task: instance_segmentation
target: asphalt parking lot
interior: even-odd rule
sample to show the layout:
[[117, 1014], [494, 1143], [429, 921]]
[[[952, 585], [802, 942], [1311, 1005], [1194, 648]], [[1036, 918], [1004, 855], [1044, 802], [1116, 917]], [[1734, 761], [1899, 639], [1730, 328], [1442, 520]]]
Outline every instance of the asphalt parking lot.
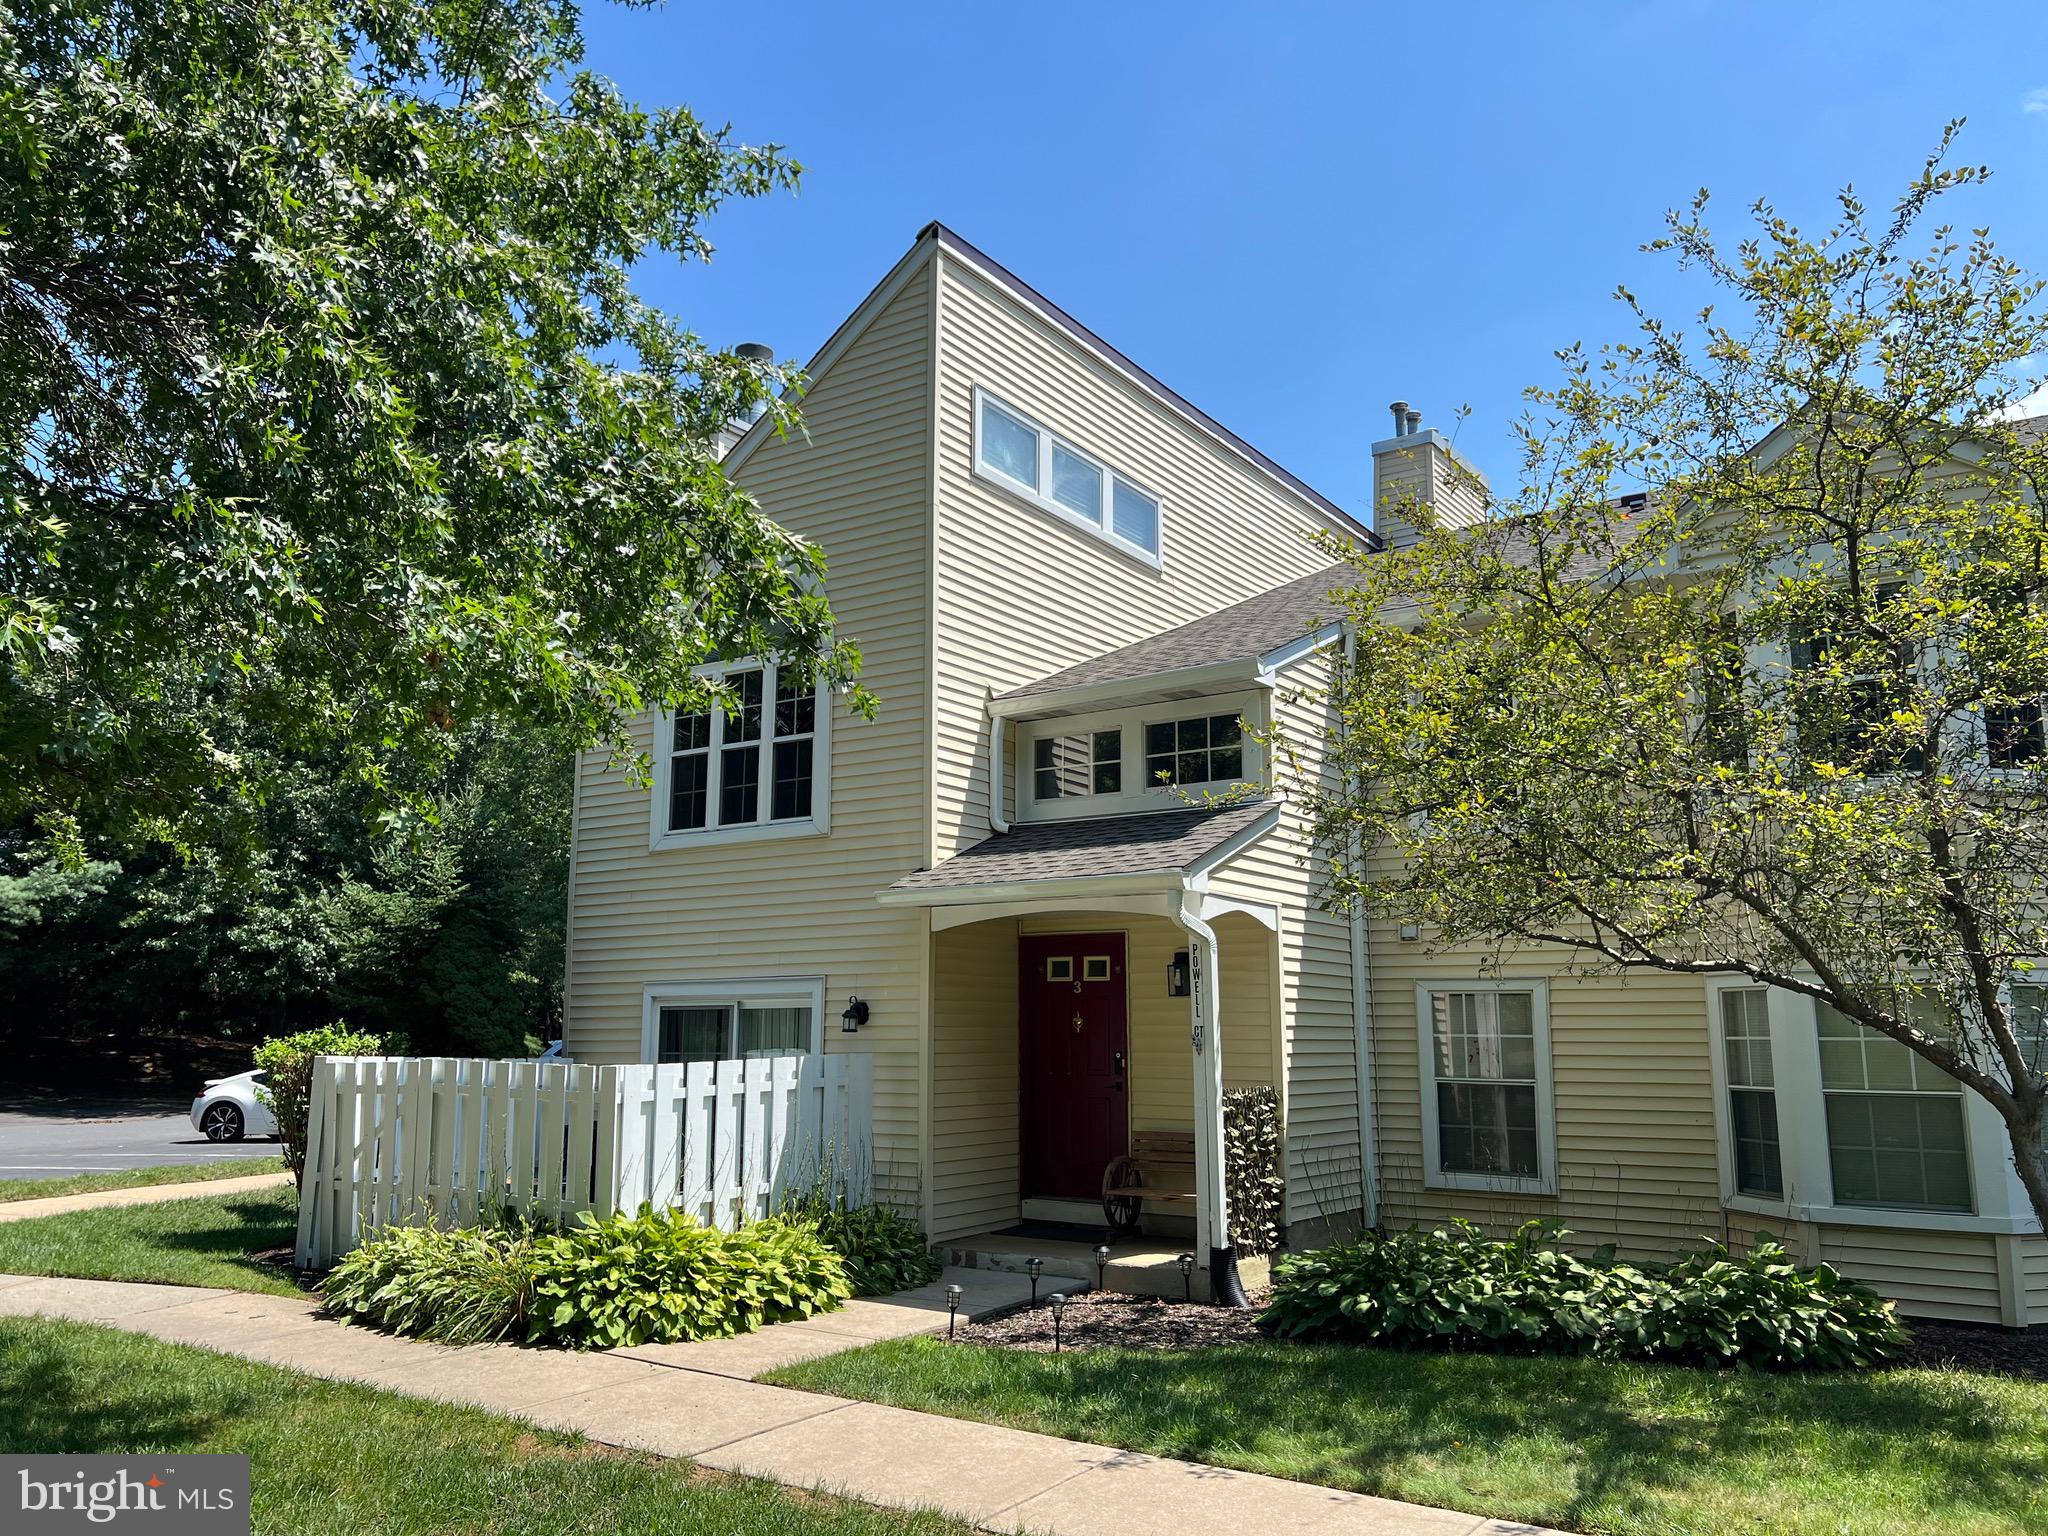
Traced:
[[266, 1138], [224, 1143], [210, 1143], [192, 1127], [188, 1117], [190, 1100], [97, 1100], [82, 1098], [0, 1099], [0, 1180], [28, 1179], [172, 1164], [195, 1164], [276, 1154], [278, 1144]]

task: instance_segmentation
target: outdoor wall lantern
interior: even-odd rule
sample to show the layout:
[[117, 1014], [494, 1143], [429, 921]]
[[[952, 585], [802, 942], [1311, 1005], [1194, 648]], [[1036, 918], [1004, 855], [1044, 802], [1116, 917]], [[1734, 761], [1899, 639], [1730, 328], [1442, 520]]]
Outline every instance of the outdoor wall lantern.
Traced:
[[1185, 997], [1190, 995], [1189, 952], [1184, 949], [1175, 952], [1168, 966], [1168, 995], [1172, 997]]
[[1031, 1292], [1031, 1304], [1034, 1308], [1037, 1304], [1037, 1291], [1043, 1268], [1043, 1259], [1038, 1257], [1031, 1257], [1026, 1262], [1026, 1271], [1030, 1280]]
[[949, 1315], [948, 1332], [948, 1342], [953, 1341], [962, 1289], [958, 1283], [949, 1283], [946, 1288], [946, 1296]]
[[849, 996], [847, 1008], [841, 1014], [843, 1032], [855, 1032], [869, 1021], [870, 1011], [869, 1004], [856, 995]]
[[1061, 1322], [1068, 1298], [1062, 1293], [1055, 1292], [1048, 1298], [1054, 1321], [1054, 1344], [1056, 1353], [1061, 1351]]
[[1183, 1252], [1178, 1256], [1176, 1261], [1184, 1282], [1184, 1300], [1191, 1302], [1191, 1274], [1196, 1262], [1192, 1252]]

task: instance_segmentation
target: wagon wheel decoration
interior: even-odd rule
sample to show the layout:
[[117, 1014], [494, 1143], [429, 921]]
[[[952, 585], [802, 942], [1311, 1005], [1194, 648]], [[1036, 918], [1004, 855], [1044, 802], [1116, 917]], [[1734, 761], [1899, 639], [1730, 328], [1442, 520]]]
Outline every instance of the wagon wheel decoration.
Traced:
[[1142, 1186], [1142, 1168], [1135, 1158], [1124, 1154], [1112, 1160], [1104, 1175], [1102, 1204], [1106, 1220], [1113, 1234], [1128, 1233], [1136, 1228], [1142, 1212], [1142, 1196], [1129, 1192]]

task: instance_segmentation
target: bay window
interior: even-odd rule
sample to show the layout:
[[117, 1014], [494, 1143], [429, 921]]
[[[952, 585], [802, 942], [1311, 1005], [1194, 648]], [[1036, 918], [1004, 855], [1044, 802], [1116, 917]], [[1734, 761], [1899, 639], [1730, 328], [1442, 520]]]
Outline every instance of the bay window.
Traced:
[[1734, 1183], [1738, 1193], [1772, 1199], [1783, 1197], [1784, 1185], [1767, 988], [1731, 988], [1721, 993], [1721, 1022]]
[[974, 472], [1067, 521], [1077, 523], [1111, 544], [1157, 566], [1160, 553], [1160, 499], [1080, 446], [1035, 423], [1024, 413], [977, 389], [975, 394]]

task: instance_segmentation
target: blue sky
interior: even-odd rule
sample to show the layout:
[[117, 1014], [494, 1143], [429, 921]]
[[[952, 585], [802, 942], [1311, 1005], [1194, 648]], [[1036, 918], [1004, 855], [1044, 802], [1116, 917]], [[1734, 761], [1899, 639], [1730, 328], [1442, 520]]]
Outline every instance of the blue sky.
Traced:
[[1368, 505], [1369, 447], [1397, 396], [1446, 429], [1467, 404], [1459, 445], [1504, 480], [1521, 388], [1555, 377], [1554, 349], [1622, 334], [1614, 284], [1694, 307], [1666, 261], [1639, 253], [1669, 208], [1707, 185], [1731, 233], [1754, 197], [1818, 225], [1842, 182], [1885, 204], [1912, 174], [1949, 117], [1968, 117], [1960, 158], [1993, 166], [1993, 182], [1954, 206], [2029, 265], [2048, 269], [2048, 5], [1731, 3], [1378, 5], [1145, 3], [985, 7], [954, 5], [590, 8], [591, 64], [645, 104], [685, 103], [750, 140], [784, 142], [808, 167], [800, 195], [727, 209], [710, 228], [720, 252], [712, 267], [648, 266], [642, 287], [712, 341], [762, 340], [806, 358], [933, 217], [946, 222], [1191, 399], [1348, 508]]

